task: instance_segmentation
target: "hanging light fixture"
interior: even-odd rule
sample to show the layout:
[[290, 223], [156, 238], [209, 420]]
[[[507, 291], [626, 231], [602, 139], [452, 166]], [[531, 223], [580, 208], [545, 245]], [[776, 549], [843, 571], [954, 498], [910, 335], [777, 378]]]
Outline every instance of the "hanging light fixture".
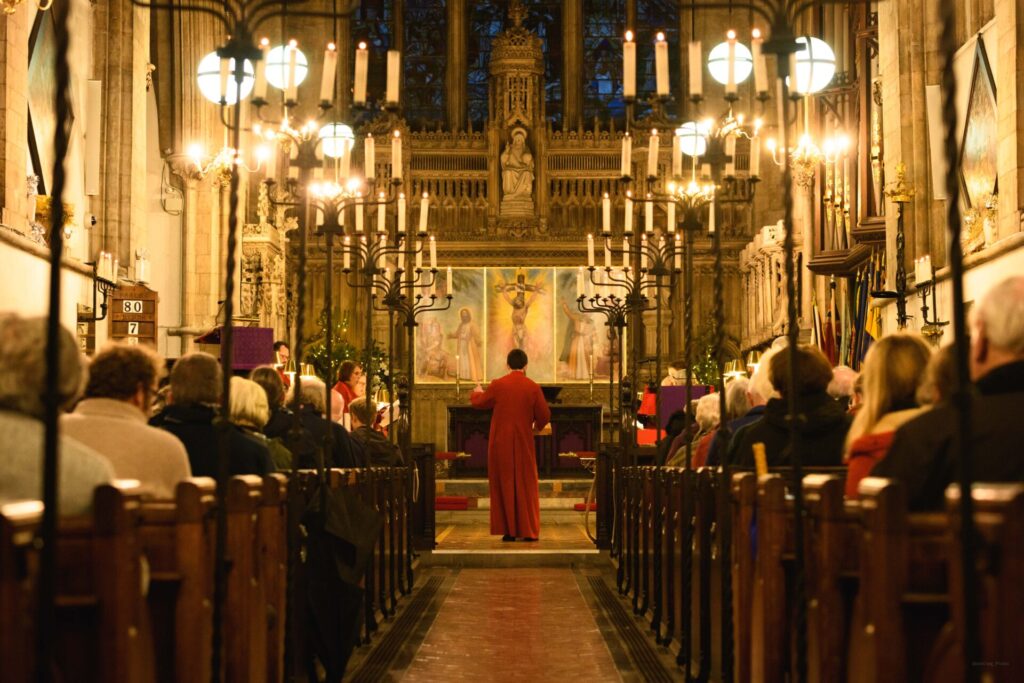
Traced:
[[307, 57], [297, 46], [297, 42], [293, 40], [286, 45], [279, 45], [270, 49], [267, 55], [266, 70], [266, 78], [268, 83], [279, 90], [287, 90], [292, 83], [292, 72], [294, 72], [294, 86], [301, 84], [305, 79], [309, 70]]
[[[215, 51], [207, 54], [199, 63], [197, 70], [197, 84], [202, 95], [211, 102], [219, 104], [223, 101], [228, 105], [234, 105], [236, 101], [236, 88], [231, 76], [234, 72], [235, 64], [234, 59], [222, 60]], [[253, 64], [248, 60], [243, 63], [244, 75], [240, 90], [241, 100], [247, 98], [252, 91], [254, 83], [255, 75]]]
[[738, 84], [744, 82], [750, 75], [753, 69], [753, 56], [748, 47], [736, 40], [734, 31], [729, 31], [730, 39], [720, 43], [711, 50], [708, 56], [708, 69], [712, 77], [719, 83], [723, 85], [729, 85], [730, 49], [732, 50], [733, 71], [734, 79], [733, 83]]
[[802, 45], [802, 49], [795, 53], [795, 84], [791, 78], [788, 82], [793, 91], [802, 95], [810, 95], [819, 92], [828, 86], [836, 72], [836, 60], [834, 52], [826, 42], [815, 37], [797, 37], [796, 42]]
[[698, 157], [704, 155], [707, 149], [706, 131], [702, 125], [694, 121], [690, 121], [683, 124], [675, 130], [675, 134], [678, 140], [680, 150], [687, 155], [693, 157]]
[[321, 148], [324, 155], [333, 158], [340, 158], [354, 147], [355, 140], [354, 133], [351, 127], [342, 123], [329, 123], [322, 127], [319, 132], [319, 136], [322, 141]]

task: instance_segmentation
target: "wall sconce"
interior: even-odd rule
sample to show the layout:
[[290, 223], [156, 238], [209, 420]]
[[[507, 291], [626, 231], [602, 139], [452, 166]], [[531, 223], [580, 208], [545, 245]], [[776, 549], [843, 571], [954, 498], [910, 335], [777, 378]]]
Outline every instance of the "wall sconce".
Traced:
[[[79, 317], [79, 322], [97, 322], [106, 318], [108, 310], [108, 299], [110, 294], [117, 286], [119, 262], [115, 260], [109, 252], [101, 252], [95, 262], [85, 264], [93, 266], [94, 270], [93, 285], [93, 317], [88, 319]], [[98, 296], [102, 294], [102, 301], [97, 309]], [[101, 315], [96, 316], [97, 310], [101, 311]]]
[[[943, 328], [950, 322], [939, 320], [936, 295], [936, 286], [929, 254], [915, 261], [915, 282], [918, 295], [921, 300], [921, 309], [923, 324], [921, 334], [927, 338], [933, 344], [937, 344], [943, 333]], [[928, 294], [931, 294], [933, 318], [929, 319]]]

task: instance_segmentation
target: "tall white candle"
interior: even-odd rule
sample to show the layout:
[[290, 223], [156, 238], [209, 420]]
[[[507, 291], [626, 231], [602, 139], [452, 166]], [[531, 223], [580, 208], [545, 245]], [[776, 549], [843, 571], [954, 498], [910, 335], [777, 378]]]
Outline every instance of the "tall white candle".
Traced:
[[623, 136], [622, 140], [620, 174], [623, 177], [631, 177], [632, 153], [632, 138], [627, 131]]
[[672, 174], [675, 179], [681, 177], [682, 171], [682, 138], [678, 135], [674, 135], [672, 139]]
[[605, 191], [602, 201], [602, 233], [611, 233], [611, 204], [609, 194]]
[[628, 269], [630, 262], [630, 249], [629, 247], [630, 243], [628, 237], [624, 237], [623, 242], [623, 255], [622, 260], [623, 270]]
[[727, 62], [727, 79], [725, 91], [727, 95], [732, 94], [736, 94], [737, 90], [736, 73], [736, 32], [730, 29], [727, 34], [728, 53]]
[[715, 203], [713, 197], [709, 205], [708, 234], [714, 234], [716, 230]]
[[587, 234], [587, 263], [588, 267], [594, 267], [595, 263], [595, 249], [594, 236], [591, 234]]
[[297, 102], [297, 58], [298, 50], [296, 40], [289, 41], [287, 53], [288, 67], [285, 99], [288, 102]]
[[353, 102], [358, 105], [365, 104], [366, 100], [368, 65], [368, 51], [366, 42], [360, 42], [357, 48], [355, 58], [355, 72], [354, 81]]
[[392, 157], [392, 179], [402, 178], [402, 143], [400, 131], [396, 130], [393, 135], [391, 147]]
[[368, 134], [365, 139], [364, 144], [364, 175], [367, 181], [372, 181], [375, 176], [375, 167], [376, 163], [375, 156], [375, 141], [372, 135]]
[[624, 232], [629, 235], [633, 230], [633, 202], [630, 193], [627, 192], [624, 204]]
[[755, 92], [760, 93], [764, 93], [768, 91], [768, 78], [766, 60], [762, 50], [763, 39], [759, 30], [755, 28], [752, 33], [752, 39], [751, 48], [753, 63]]
[[436, 269], [437, 256], [436, 255], [436, 241], [434, 236], [430, 236], [429, 240], [430, 262], [430, 267], [432, 270]]
[[658, 96], [668, 96], [670, 92], [669, 81], [670, 83], [669, 66], [668, 44], [663, 33], [659, 32], [656, 37], [655, 50], [656, 82], [656, 87]]
[[[925, 255], [921, 260], [923, 281], [928, 282], [932, 281], [934, 278], [930, 256], [931, 255]], [[116, 271], [114, 277], [116, 280]]]
[[377, 233], [386, 233], [386, 211], [385, 196], [383, 192], [378, 193], [377, 210]]
[[646, 233], [642, 235], [640, 245], [640, 270], [647, 270], [647, 250], [648, 242]]
[[735, 177], [736, 136], [732, 134], [726, 136], [725, 143], [725, 153], [728, 158], [725, 164], [725, 175], [728, 177]]
[[453, 276], [452, 267], [448, 266], [446, 270], [446, 293], [450, 295], [453, 293]]
[[350, 270], [351, 266], [351, 241], [350, 237], [346, 235], [344, 238], [343, 247], [343, 270]]
[[645, 233], [651, 233], [654, 229], [654, 223], [653, 219], [654, 217], [652, 195], [648, 193], [644, 204], [645, 214]]
[[266, 62], [269, 50], [269, 39], [263, 38], [260, 42], [260, 47], [261, 57], [255, 67], [255, 81], [253, 93], [254, 100], [265, 100], [267, 95]]
[[364, 214], [364, 204], [361, 193], [357, 193], [355, 205], [355, 230], [358, 234], [363, 232]]
[[390, 104], [397, 104], [399, 101], [399, 80], [401, 55], [399, 51], [390, 49], [387, 53], [387, 71], [386, 94], [386, 102]]
[[659, 137], [657, 129], [652, 129], [649, 140], [647, 174], [648, 178], [656, 178], [657, 174], [659, 145]]
[[626, 31], [623, 46], [623, 63], [624, 67], [623, 88], [623, 96], [627, 99], [635, 98], [636, 94], [636, 44], [633, 39], [634, 36], [632, 31]]
[[421, 197], [418, 232], [424, 235], [427, 231], [427, 226], [429, 211], [428, 193], [424, 192]]
[[760, 167], [761, 145], [759, 136], [755, 134], [751, 139], [750, 150], [749, 173], [750, 177], [759, 177], [760, 171]]
[[320, 102], [331, 102], [333, 99], [333, 94], [337, 62], [337, 50], [334, 43], [328, 43], [324, 56], [324, 62], [320, 92]]
[[677, 272], [682, 270], [682, 248], [681, 235], [677, 234], [675, 239], [674, 260], [674, 268]]
[[689, 73], [689, 93], [692, 98], [700, 98], [702, 94], [703, 59], [700, 41], [690, 41], [688, 49]]
[[675, 218], [676, 207], [673, 201], [666, 202], [667, 228], [668, 233], [674, 233], [676, 229], [676, 216]]
[[397, 225], [398, 233], [405, 233], [406, 227], [406, 199], [404, 193], [399, 193], [397, 205]]

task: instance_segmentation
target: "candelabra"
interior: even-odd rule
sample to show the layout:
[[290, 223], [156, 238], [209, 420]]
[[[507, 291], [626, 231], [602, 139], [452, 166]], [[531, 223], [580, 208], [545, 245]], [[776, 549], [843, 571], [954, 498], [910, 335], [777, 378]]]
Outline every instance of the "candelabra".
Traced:
[[[93, 284], [93, 294], [92, 317], [88, 318], [78, 317], [78, 322], [98, 322], [106, 318], [108, 310], [108, 297], [117, 286], [117, 277], [116, 266], [110, 266], [110, 255], [102, 252], [99, 258], [95, 263], [89, 263], [85, 265], [92, 265], [94, 269]], [[102, 302], [98, 303], [98, 295], [102, 295]], [[97, 317], [97, 304], [101, 313]]]
[[[898, 328], [902, 330], [906, 328], [909, 317], [906, 307], [907, 275], [905, 265], [905, 246], [904, 205], [912, 201], [915, 193], [914, 187], [906, 182], [906, 167], [903, 162], [899, 162], [896, 167], [896, 180], [891, 187], [887, 189], [885, 193], [896, 206], [896, 234], [895, 238], [896, 254], [895, 291], [884, 291], [872, 292], [872, 296], [878, 298], [896, 298]], [[926, 304], [922, 306], [923, 310], [927, 310]], [[925, 299], [922, 295], [922, 303], [925, 304]]]
[[[916, 283], [916, 289], [921, 302], [921, 312], [923, 324], [921, 330], [921, 334], [926, 337], [935, 345], [943, 335], [943, 328], [950, 322], [939, 320], [936, 291], [936, 284], [934, 278], [925, 281]], [[929, 320], [929, 313], [928, 298], [930, 294], [932, 304], [931, 308], [933, 317]]]

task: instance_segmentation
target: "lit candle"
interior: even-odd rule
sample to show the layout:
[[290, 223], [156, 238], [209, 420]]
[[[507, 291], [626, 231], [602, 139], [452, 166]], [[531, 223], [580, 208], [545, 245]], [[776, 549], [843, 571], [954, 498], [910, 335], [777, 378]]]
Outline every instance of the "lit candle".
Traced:
[[602, 232], [607, 234], [611, 232], [611, 204], [609, 194], [605, 191], [602, 201]]
[[364, 144], [364, 175], [368, 181], [372, 181], [375, 176], [375, 141], [372, 135], [368, 134], [365, 139]]
[[354, 83], [353, 102], [358, 105], [365, 104], [366, 100], [368, 64], [368, 51], [366, 42], [360, 42], [357, 48], [355, 58], [355, 72]]
[[630, 245], [628, 237], [624, 237], [623, 242], [623, 251], [622, 266], [625, 272], [629, 268], [630, 260]]
[[421, 198], [419, 220], [418, 232], [424, 235], [427, 231], [427, 225], [429, 210], [428, 194], [424, 192]]
[[648, 242], [646, 233], [641, 236], [640, 251], [640, 269], [643, 271], [647, 269], [647, 252]]
[[624, 98], [628, 99], [635, 98], [636, 94], [636, 45], [633, 39], [634, 36], [632, 31], [626, 31], [623, 46], [623, 61], [624, 65], [623, 94]]
[[755, 133], [751, 139], [750, 150], [749, 175], [754, 178], [759, 177], [761, 148], [759, 136]]
[[736, 56], [736, 34], [734, 30], [729, 30], [727, 34], [728, 53], [727, 64], [727, 79], [725, 91], [727, 95], [734, 95], [737, 91], [737, 87], [735, 70]]
[[399, 101], [399, 80], [400, 62], [401, 56], [399, 51], [390, 49], [387, 53], [387, 71], [386, 94], [386, 102], [390, 104], [397, 104]]
[[681, 235], [677, 234], [675, 239], [674, 262], [674, 268], [677, 272], [682, 270], [682, 248]]
[[675, 213], [676, 207], [673, 201], [666, 202], [667, 226], [667, 231], [670, 233], [674, 233], [676, 228], [676, 220]]
[[337, 65], [337, 50], [334, 43], [328, 43], [324, 57], [324, 62], [320, 92], [320, 102], [331, 102], [333, 99], [333, 93], [336, 69]]
[[688, 50], [689, 70], [689, 93], [691, 98], [700, 98], [702, 95], [702, 78], [703, 74], [702, 70], [703, 66], [701, 45], [701, 41], [690, 41]]
[[266, 64], [269, 48], [269, 39], [263, 38], [260, 42], [260, 48], [261, 56], [255, 67], [255, 82], [253, 94], [255, 100], [265, 100], [267, 92]]
[[708, 234], [714, 234], [716, 230], [715, 202], [713, 197], [709, 205]]
[[453, 293], [453, 276], [452, 267], [448, 266], [446, 270], [446, 293], [450, 295]]
[[361, 193], [357, 193], [355, 205], [355, 230], [358, 234], [363, 232], [364, 213], [364, 204]]
[[624, 232], [629, 235], [633, 230], [633, 204], [631, 194], [627, 190], [627, 193], [624, 204]]
[[350, 270], [351, 264], [351, 242], [350, 237], [346, 235], [344, 238], [343, 257], [343, 270]]
[[406, 227], [406, 199], [404, 193], [399, 193], [398, 200], [398, 215], [397, 219], [398, 227], [398, 233], [405, 233]]
[[728, 158], [725, 164], [725, 175], [728, 177], [735, 177], [736, 136], [732, 134], [726, 136], [725, 143], [725, 153]]
[[584, 298], [584, 279], [583, 268], [579, 266], [577, 273], [576, 282], [577, 298]]
[[421, 271], [422, 269], [423, 254], [422, 245], [421, 241], [417, 240], [415, 243], [415, 267], [417, 271]]
[[[930, 255], [926, 255], [921, 258], [921, 265], [922, 277], [921, 282], [931, 282], [934, 278], [930, 257]], [[115, 280], [116, 278], [116, 271], [115, 273]]]
[[386, 235], [381, 234], [378, 244], [377, 263], [377, 268], [381, 270], [384, 266], [384, 262], [386, 245]]
[[592, 234], [587, 234], [587, 241], [588, 259], [587, 263], [588, 267], [594, 267], [595, 263], [595, 249], [594, 238]]
[[653, 204], [651, 194], [648, 193], [644, 204], [645, 214], [645, 233], [651, 233], [654, 229], [654, 225]]
[[768, 80], [766, 60], [762, 50], [763, 39], [761, 35], [760, 30], [755, 28], [752, 33], [752, 38], [751, 49], [753, 62], [755, 91], [758, 93], [765, 93], [768, 89]]
[[399, 241], [398, 247], [397, 262], [397, 269], [400, 271], [404, 271], [405, 261], [405, 242], [404, 238]]
[[657, 129], [652, 129], [649, 141], [647, 172], [648, 178], [656, 178], [657, 174], [659, 143], [659, 138]]
[[287, 55], [288, 63], [288, 77], [286, 85], [286, 94], [285, 98], [287, 102], [297, 102], [297, 54], [298, 52], [296, 40], [290, 40], [288, 47]]
[[230, 70], [230, 60], [226, 58], [222, 58], [220, 61], [220, 98], [221, 102], [226, 102], [227, 98], [227, 92]]
[[681, 177], [682, 171], [682, 137], [678, 135], [673, 137], [672, 144], [672, 173], [673, 177], [677, 178]]
[[658, 31], [656, 38], [655, 51], [656, 77], [656, 87], [658, 96], [668, 96], [670, 92], [669, 83], [669, 65], [668, 44], [663, 33]]
[[392, 157], [392, 179], [402, 178], [402, 144], [400, 131], [396, 130], [393, 135], [391, 147]]
[[385, 196], [383, 191], [378, 194], [377, 209], [377, 233], [386, 233], [386, 211]]
[[623, 136], [622, 140], [621, 157], [621, 170], [620, 175], [623, 177], [631, 177], [631, 169], [632, 139], [629, 133], [627, 131]]
[[612, 255], [610, 245], [610, 238], [605, 238], [604, 245], [604, 265], [606, 269], [610, 269], [612, 266]]
[[430, 266], [432, 270], [436, 270], [436, 241], [434, 236], [430, 236], [429, 240], [430, 260]]

